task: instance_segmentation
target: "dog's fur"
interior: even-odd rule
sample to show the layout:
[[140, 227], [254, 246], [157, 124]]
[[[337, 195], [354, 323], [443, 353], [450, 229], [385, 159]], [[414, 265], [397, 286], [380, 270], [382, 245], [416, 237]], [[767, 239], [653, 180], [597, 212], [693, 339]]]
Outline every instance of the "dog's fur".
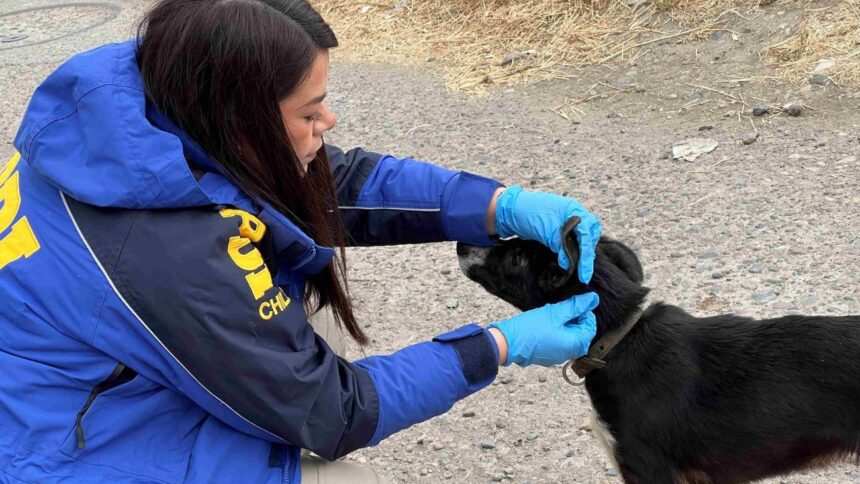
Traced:
[[[685, 483], [739, 483], [855, 457], [860, 453], [860, 316], [836, 317], [789, 316], [764, 321], [730, 315], [697, 318], [674, 306], [656, 302], [645, 309], [635, 327], [608, 356], [606, 367], [588, 374], [585, 385], [599, 421], [610, 433], [606, 440], [625, 482], [642, 484]], [[601, 301], [595, 312], [598, 324], [598, 337], [623, 324], [642, 307], [649, 289], [643, 287], [643, 270], [635, 254], [625, 245], [604, 237], [598, 245], [593, 278], [587, 287], [557, 267], [555, 254], [536, 242], [512, 240], [488, 249], [459, 244], [457, 250], [463, 272], [490, 292], [524, 311], [578, 294], [595, 290]], [[564, 241], [570, 249], [576, 242], [571, 234]]]

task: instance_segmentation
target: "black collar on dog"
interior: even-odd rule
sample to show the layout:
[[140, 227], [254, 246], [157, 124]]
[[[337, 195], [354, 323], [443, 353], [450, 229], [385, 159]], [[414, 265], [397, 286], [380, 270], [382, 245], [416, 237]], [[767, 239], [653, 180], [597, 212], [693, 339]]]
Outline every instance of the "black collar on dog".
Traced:
[[[570, 360], [563, 366], [563, 376], [568, 383], [578, 386], [583, 384], [587, 375], [592, 371], [596, 369], [603, 368], [606, 364], [605, 360], [607, 356], [618, 343], [630, 332], [640, 319], [643, 310], [640, 309], [634, 313], [624, 325], [616, 330], [605, 334], [592, 345], [588, 353], [584, 356], [575, 360]], [[580, 379], [579, 381], [575, 381], [567, 374], [571, 368]]]

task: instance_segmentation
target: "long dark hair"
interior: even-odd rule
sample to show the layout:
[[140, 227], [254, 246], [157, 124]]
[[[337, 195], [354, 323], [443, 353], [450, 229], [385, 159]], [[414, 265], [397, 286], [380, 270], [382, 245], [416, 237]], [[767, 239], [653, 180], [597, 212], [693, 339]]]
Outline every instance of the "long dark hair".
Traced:
[[289, 140], [278, 103], [291, 94], [308, 74], [319, 53], [337, 46], [336, 36], [318, 13], [304, 0], [162, 0], [153, 7], [140, 23], [138, 30], [138, 60], [147, 96], [164, 113], [201, 145], [228, 177], [249, 195], [265, 201], [289, 217], [319, 244], [339, 248], [339, 256], [319, 273], [307, 278], [304, 303], [310, 314], [329, 304], [337, 320], [359, 344], [367, 344], [367, 337], [356, 322], [348, 292], [344, 244], [344, 231], [337, 207], [336, 195], [324, 149], [320, 149], [306, 173]]

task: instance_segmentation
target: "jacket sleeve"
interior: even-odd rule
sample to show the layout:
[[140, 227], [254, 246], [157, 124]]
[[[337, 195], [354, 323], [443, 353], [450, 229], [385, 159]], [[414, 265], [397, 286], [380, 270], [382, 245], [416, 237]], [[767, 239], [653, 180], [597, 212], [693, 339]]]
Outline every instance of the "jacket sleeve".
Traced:
[[202, 408], [237, 429], [261, 438], [309, 449], [330, 460], [362, 447], [375, 444], [390, 434], [448, 410], [456, 402], [491, 382], [496, 375], [497, 350], [486, 330], [475, 325], [403, 349], [393, 354], [349, 362], [337, 356], [309, 325], [300, 300], [290, 299], [289, 292], [275, 285], [258, 247], [266, 246], [267, 238], [258, 222], [243, 212], [229, 210], [219, 213], [203, 210], [123, 212], [69, 202], [81, 232], [112, 286], [99, 313], [98, 327], [93, 344], [139, 373], [189, 397]]
[[336, 187], [342, 217], [344, 221], [350, 245], [386, 245], [454, 240], [487, 247], [491, 242], [485, 227], [485, 216], [492, 194], [501, 185], [497, 181], [465, 172], [448, 170], [429, 163], [368, 152], [358, 148], [345, 152], [334, 146], [325, 145]]

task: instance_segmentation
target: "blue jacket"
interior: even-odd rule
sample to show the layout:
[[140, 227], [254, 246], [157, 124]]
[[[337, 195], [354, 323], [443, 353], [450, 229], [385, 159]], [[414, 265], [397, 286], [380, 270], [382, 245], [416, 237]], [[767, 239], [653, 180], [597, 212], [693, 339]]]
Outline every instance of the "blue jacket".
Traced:
[[[135, 58], [133, 41], [102, 47], [73, 57], [47, 78], [32, 97], [14, 144], [18, 151], [0, 175], [0, 482], [299, 482], [299, 448], [308, 448], [330, 460], [375, 444], [395, 432], [447, 411], [454, 403], [490, 383], [497, 373], [497, 349], [485, 329], [470, 324], [391, 354], [350, 362], [338, 357], [311, 329], [301, 303], [305, 275], [319, 271], [332, 257], [332, 249], [319, 246], [280, 213], [254, 202], [220, 175], [200, 147], [147, 104]], [[490, 243], [484, 228], [484, 211], [498, 182], [408, 159], [327, 147], [349, 240], [362, 245], [458, 240], [485, 245]]]

